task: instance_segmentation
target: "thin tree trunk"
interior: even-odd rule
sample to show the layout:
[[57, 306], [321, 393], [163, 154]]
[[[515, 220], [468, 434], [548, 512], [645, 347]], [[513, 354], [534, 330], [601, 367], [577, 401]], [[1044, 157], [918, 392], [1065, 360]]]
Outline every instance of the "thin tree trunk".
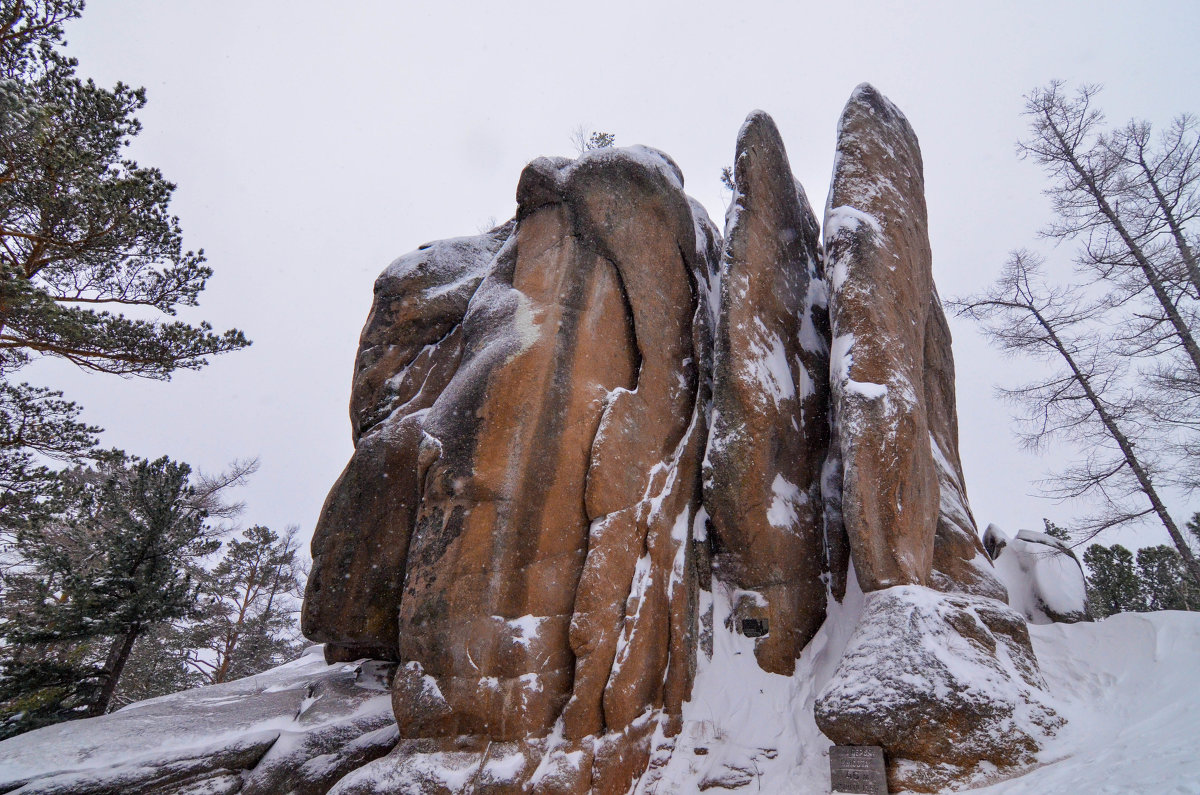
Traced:
[[232, 656], [240, 639], [248, 610], [251, 603], [256, 596], [253, 592], [255, 588], [258, 568], [258, 560], [248, 574], [246, 587], [239, 604], [239, 608], [237, 618], [232, 628], [227, 630], [224, 647], [220, 653], [220, 663], [215, 672], [212, 680], [214, 684], [224, 682], [229, 670]]
[[1177, 219], [1171, 209], [1156, 180], [1144, 158], [1140, 146], [1138, 152], [1138, 160], [1141, 168], [1154, 192], [1158, 204], [1171, 231], [1177, 247], [1182, 257], [1186, 267], [1189, 280], [1200, 299], [1200, 264], [1188, 243], [1185, 235]]
[[1081, 370], [1052, 327], [1034, 306], [1023, 307], [1031, 312], [1047, 334], [1052, 345], [1068, 365], [1076, 381], [1080, 384], [1106, 430], [1118, 445], [1127, 464], [1137, 480], [1140, 489], [1150, 502], [1154, 512], [1160, 519], [1184, 561], [1192, 578], [1200, 584], [1200, 565], [1159, 496], [1148, 473], [1141, 464], [1130, 441], [1110, 414], [1096, 392], [1092, 388], [1090, 380]]
[[105, 680], [97, 701], [90, 705], [88, 711], [89, 717], [102, 715], [106, 712], [114, 694], [121, 675], [134, 645], [141, 632], [140, 627], [129, 630], [123, 637], [117, 639], [110, 650], [109, 656], [104, 669], [105, 675]]

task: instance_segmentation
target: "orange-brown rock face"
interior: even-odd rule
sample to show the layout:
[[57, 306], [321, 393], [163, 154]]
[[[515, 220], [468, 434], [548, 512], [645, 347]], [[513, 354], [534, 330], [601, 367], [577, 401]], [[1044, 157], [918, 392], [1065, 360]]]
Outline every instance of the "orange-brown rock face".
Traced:
[[1003, 602], [1009, 601], [1007, 591], [995, 573], [991, 560], [983, 549], [976, 523], [969, 507], [958, 447], [958, 428], [954, 368], [949, 328], [935, 291], [932, 301], [926, 336], [925, 385], [931, 448], [937, 467], [940, 487], [938, 523], [934, 541], [933, 569], [929, 585], [944, 592], [961, 592], [990, 597]]
[[917, 584], [1003, 597], [1003, 588], [992, 574], [966, 502], [958, 453], [950, 336], [932, 280], [921, 156], [914, 131], [899, 110], [870, 86], [859, 86], [844, 110], [839, 126], [836, 162], [824, 229], [831, 293], [833, 414], [842, 471], [841, 515], [859, 584], [865, 592], [898, 585]]
[[750, 114], [737, 139], [734, 203], [727, 222], [720, 309], [715, 342], [711, 431], [706, 455], [704, 501], [715, 535], [714, 576], [735, 587], [735, 630], [750, 624], [760, 635], [755, 642], [755, 656], [766, 671], [791, 675], [797, 657], [825, 619], [826, 586], [822, 578], [826, 565], [820, 480], [828, 439], [828, 331], [818, 225], [802, 189], [794, 179], [777, 128], [769, 116], [761, 111]]
[[461, 320], [490, 260], [513, 229], [510, 223], [478, 237], [453, 239], [430, 244], [393, 262], [376, 281], [374, 302], [360, 339], [351, 398], [351, 422], [356, 445], [354, 455], [328, 496], [315, 530], [312, 545], [313, 562], [302, 613], [302, 630], [307, 637], [333, 645], [326, 653], [332, 658], [351, 659], [365, 656], [398, 660], [397, 616], [410, 539], [418, 504], [416, 455], [425, 414], [455, 373], [462, 354]]
[[[872, 88], [861, 87], [843, 114], [822, 251], [817, 223], [769, 115], [753, 112], [737, 137], [734, 202], [723, 241], [667, 156], [642, 147], [592, 150], [576, 160], [536, 159], [520, 175], [517, 219], [483, 236], [433, 243], [397, 261], [382, 275], [360, 347], [351, 405], [356, 452], [326, 502], [313, 540], [314, 566], [303, 613], [305, 634], [327, 643], [327, 658], [383, 657], [398, 660], [391, 693], [400, 739], [391, 753], [338, 782], [335, 793], [625, 793], [747, 786], [764, 768], [777, 791], [786, 791], [797, 760], [797, 710], [813, 710], [831, 739], [879, 743], [922, 775], [892, 780], [922, 785], [953, 780], [979, 760], [1022, 765], [994, 752], [987, 734], [1034, 697], [1041, 681], [1019, 617], [991, 602], [1005, 597], [978, 540], [959, 465], [951, 339], [931, 277], [920, 153], [908, 121]], [[909, 676], [906, 668], [931, 637], [954, 654], [1015, 683], [978, 721], [952, 718], [971, 706]], [[869, 605], [829, 685], [818, 695], [788, 679], [810, 640], [817, 656], [837, 653], [850, 628], [823, 629], [829, 597], [843, 599], [851, 560]], [[738, 747], [749, 709], [778, 724]], [[734, 677], [745, 686], [733, 702], [692, 685], [725, 688]], [[857, 694], [878, 685], [904, 698], [855, 700]], [[971, 634], [967, 614], [988, 617], [987, 632]], [[923, 619], [889, 635], [893, 616]], [[963, 744], [943, 773], [937, 755]], [[999, 636], [1011, 649], [1001, 666], [994, 651]], [[854, 621], [849, 600], [830, 614]], [[872, 673], [875, 657], [894, 670]]]
[[[519, 184], [517, 224], [471, 290], [460, 321], [437, 338], [455, 351], [453, 369], [420, 412], [380, 438], [386, 500], [398, 486], [409, 521], [406, 556], [398, 562], [371, 560], [403, 572], [403, 593], [385, 603], [399, 629], [393, 703], [403, 741], [381, 767], [414, 782], [433, 757], [443, 771], [467, 765], [483, 770], [504, 754], [505, 775], [474, 791], [624, 792], [646, 767], [655, 730], [665, 737], [675, 732], [694, 669], [697, 585], [692, 529], [699, 510], [709, 347], [707, 295], [713, 278], [717, 234], [682, 191], [682, 177], [670, 159], [650, 149], [599, 150], [574, 161], [542, 159], [527, 166]], [[353, 460], [325, 512], [353, 516], [350, 503], [366, 501]], [[375, 395], [354, 401], [356, 423], [377, 414], [387, 392], [375, 386]], [[416, 291], [397, 300], [405, 308], [424, 300]], [[371, 385], [398, 380], [387, 374], [370, 378]], [[323, 618], [314, 607], [306, 631]]]
[[818, 726], [835, 744], [883, 746], [892, 787], [933, 792], [950, 785], [984, 781], [998, 770], [1029, 765], [1041, 743], [1063, 722], [1044, 702], [1043, 684], [1022, 617], [1000, 603], [1008, 598], [984, 552], [967, 501], [959, 455], [950, 333], [931, 276], [921, 158], [915, 135], [900, 111], [866, 84], [853, 94], [840, 121], [837, 157], [824, 231], [830, 281], [832, 413], [841, 487], [839, 506], [853, 567], [867, 602], [844, 657], [814, 704]]

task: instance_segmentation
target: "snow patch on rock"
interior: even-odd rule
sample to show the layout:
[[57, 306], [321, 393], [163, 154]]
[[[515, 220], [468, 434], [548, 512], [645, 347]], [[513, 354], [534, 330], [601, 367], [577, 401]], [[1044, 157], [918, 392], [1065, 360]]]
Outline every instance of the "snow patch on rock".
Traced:
[[798, 507], [807, 502], [808, 496], [801, 491], [799, 487], [786, 479], [781, 474], [777, 474], [772, 484], [772, 501], [767, 514], [768, 521], [775, 527], [784, 528], [794, 528], [799, 520]]
[[691, 700], [683, 705], [683, 728], [675, 740], [673, 752], [661, 767], [652, 767], [634, 790], [641, 795], [687, 795], [712, 788], [760, 793], [817, 793], [829, 790], [828, 740], [815, 725], [813, 707], [816, 695], [833, 674], [862, 608], [862, 597], [851, 569], [845, 600], [828, 602], [826, 622], [802, 653], [792, 677], [764, 672], [755, 661], [754, 640], [739, 634], [734, 626], [734, 607], [740, 592], [715, 580], [713, 592], [700, 591], [700, 612], [712, 609], [712, 656], [697, 652], [697, 675]]
[[787, 353], [783, 340], [776, 334], [768, 330], [759, 318], [755, 318], [756, 331], [758, 332], [750, 343], [747, 357], [743, 364], [746, 376], [761, 387], [761, 392], [770, 397], [777, 408], [781, 402], [795, 398], [795, 383], [787, 357]]

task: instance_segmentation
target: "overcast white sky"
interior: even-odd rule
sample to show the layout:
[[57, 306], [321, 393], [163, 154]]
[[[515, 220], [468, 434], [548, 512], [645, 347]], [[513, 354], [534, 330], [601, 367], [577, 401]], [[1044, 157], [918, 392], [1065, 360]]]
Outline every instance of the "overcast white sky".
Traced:
[[[325, 495], [351, 453], [347, 407], [353, 358], [376, 274], [392, 259], [430, 239], [473, 233], [513, 213], [516, 181], [525, 162], [541, 154], [573, 154], [567, 135], [579, 124], [615, 133], [619, 145], [642, 143], [666, 150], [683, 168], [688, 189], [720, 224], [728, 195], [719, 183], [720, 168], [732, 162], [735, 135], [747, 112], [760, 107], [775, 116], [794, 168], [819, 214], [828, 188], [838, 114], [856, 83], [872, 81], [909, 116], [924, 152], [935, 278], [943, 296], [975, 291], [993, 279], [1009, 249], [1031, 244], [1049, 216], [1038, 168], [1015, 158], [1014, 141], [1023, 134], [1022, 95], [1052, 78], [1104, 83], [1102, 102], [1114, 124], [1136, 115], [1162, 124], [1181, 111], [1200, 111], [1200, 62], [1194, 51], [1200, 8], [1196, 2], [887, 3], [711, 2], [317, 2], [294, 0], [91, 0], [83, 19], [68, 26], [69, 50], [98, 82], [145, 85], [150, 99], [133, 155], [179, 184], [174, 205], [190, 246], [204, 248], [216, 273], [192, 318], [244, 329], [255, 345], [164, 383], [79, 374], [60, 364], [29, 368], [30, 379], [65, 389], [106, 432], [103, 442], [149, 458], [165, 453], [211, 471], [236, 457], [261, 456], [262, 468], [244, 493], [247, 523], [297, 524], [309, 535]], [[953, 320], [964, 466], [974, 513], [981, 524], [1040, 529], [1042, 516], [1065, 523], [1073, 510], [1029, 495], [1052, 460], [1019, 451], [1010, 432], [1010, 411], [991, 394], [994, 383], [1019, 381], [1024, 364], [1000, 360], [969, 324]], [[1165, 541], [1163, 531], [1150, 527], [1144, 543]]]

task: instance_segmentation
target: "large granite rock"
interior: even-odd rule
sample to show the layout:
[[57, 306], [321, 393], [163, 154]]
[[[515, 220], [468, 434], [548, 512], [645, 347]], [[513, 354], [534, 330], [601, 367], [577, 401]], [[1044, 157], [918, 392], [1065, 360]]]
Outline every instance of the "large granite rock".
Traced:
[[[481, 236], [429, 243], [393, 263], [379, 279], [356, 359], [350, 411], [355, 450], [318, 520], [301, 627], [326, 650], [256, 679], [140, 704], [99, 719], [44, 729], [0, 744], [0, 791], [228, 793], [684, 793], [706, 788], [819, 791], [829, 783], [820, 750], [828, 741], [885, 747], [892, 786], [929, 791], [1014, 773], [1061, 722], [1048, 705], [1022, 615], [1008, 608], [971, 516], [959, 457], [951, 339], [932, 279], [920, 147], [905, 117], [872, 87], [860, 86], [843, 112], [821, 247], [817, 223], [769, 115], [753, 112], [737, 137], [734, 196], [723, 240], [667, 155], [643, 147], [593, 150], [575, 160], [539, 158], [520, 174], [516, 219]], [[1020, 563], [1013, 541], [1001, 562]]]
[[714, 575], [740, 590], [733, 621], [768, 631], [755, 640], [755, 654], [765, 671], [791, 675], [796, 660], [825, 617], [826, 585], [822, 578], [826, 567], [820, 476], [828, 442], [828, 327], [818, 225], [801, 186], [793, 177], [781, 137], [771, 117], [758, 110], [749, 116], [738, 135], [735, 162], [735, 195], [727, 217], [725, 251], [721, 261], [721, 298], [714, 353], [712, 415], [704, 472], [704, 502], [715, 534]]
[[1045, 689], [1023, 617], [997, 600], [964, 593], [946, 594], [918, 585], [892, 587], [867, 594], [863, 614], [832, 679], [818, 696], [815, 707], [817, 724], [825, 735], [840, 745], [883, 745], [886, 755], [890, 791], [941, 792], [948, 786], [987, 781], [1035, 761], [1035, 753], [1064, 721], [1046, 702]]
[[[380, 437], [383, 455], [405, 471], [381, 489], [410, 488], [403, 506], [414, 506], [406, 558], [393, 575], [404, 582], [397, 609], [390, 590], [386, 604], [399, 628], [394, 706], [403, 740], [393, 754], [341, 786], [347, 792], [378, 787], [377, 779], [420, 781], [419, 792], [454, 787], [413, 771], [471, 769], [505, 792], [527, 786], [536, 769], [560, 791], [624, 791], [644, 769], [655, 729], [668, 733], [689, 691], [695, 646], [697, 586], [691, 530], [700, 505], [699, 474], [706, 429], [709, 293], [717, 235], [682, 191], [682, 177], [671, 159], [650, 149], [598, 150], [575, 161], [540, 159], [527, 166], [519, 182], [517, 223], [473, 287], [460, 322], [438, 339], [455, 339], [455, 369], [417, 419], [386, 420], [401, 431]], [[423, 284], [416, 282], [390, 299], [402, 306], [421, 303]], [[477, 267], [443, 268], [460, 285]], [[546, 738], [559, 726], [557, 746]]]
[[[336, 660], [366, 653], [398, 661], [392, 701], [400, 738], [393, 752], [340, 780], [336, 793], [417, 792], [653, 792], [685, 764], [671, 763], [698, 665], [715, 681], [726, 667], [774, 693], [850, 583], [867, 592], [871, 606], [859, 625], [829, 629], [819, 654], [828, 657], [852, 630], [864, 638], [845, 658], [826, 661], [836, 683], [877, 682], [881, 698], [841, 721], [845, 690], [833, 685], [817, 704], [831, 737], [880, 745], [918, 772], [895, 779], [922, 785], [969, 775], [977, 763], [1020, 765], [1030, 758], [988, 748], [992, 717], [1037, 701], [1038, 673], [1019, 620], [992, 600], [1006, 597], [978, 538], [959, 463], [951, 340], [931, 276], [920, 150], [905, 117], [871, 87], [856, 90], [842, 117], [822, 249], [817, 224], [769, 115], [752, 113], [737, 138], [734, 197], [723, 241], [667, 156], [643, 147], [594, 150], [575, 160], [537, 159], [521, 173], [516, 220], [481, 237], [434, 243], [397, 261], [381, 278], [359, 353], [351, 411], [357, 443], [354, 457], [329, 496], [318, 527], [303, 627]], [[969, 653], [975, 666], [1020, 679], [1003, 703], [947, 693], [941, 678], [912, 683], [902, 698], [889, 690], [929, 636], [950, 657]], [[911, 584], [946, 592], [904, 614], [920, 618], [895, 639], [880, 625], [907, 610], [871, 593]], [[748, 763], [714, 763], [704, 782], [741, 782]], [[731, 718], [689, 719], [689, 746]], [[964, 719], [913, 727], [920, 712], [940, 718], [976, 710]], [[890, 657], [871, 644], [884, 636], [900, 645]], [[808, 712], [816, 697], [785, 689]], [[735, 659], [753, 649], [753, 676]], [[838, 621], [852, 622], [853, 609], [837, 604]], [[880, 674], [867, 673], [878, 651]]]
[[958, 452], [950, 333], [932, 280], [921, 154], [915, 133], [899, 109], [866, 83], [855, 90], [840, 119], [834, 171], [823, 230], [830, 284], [832, 411], [841, 470], [840, 513], [859, 584], [865, 592], [907, 583], [1005, 598], [1003, 588], [994, 576], [967, 504]]

